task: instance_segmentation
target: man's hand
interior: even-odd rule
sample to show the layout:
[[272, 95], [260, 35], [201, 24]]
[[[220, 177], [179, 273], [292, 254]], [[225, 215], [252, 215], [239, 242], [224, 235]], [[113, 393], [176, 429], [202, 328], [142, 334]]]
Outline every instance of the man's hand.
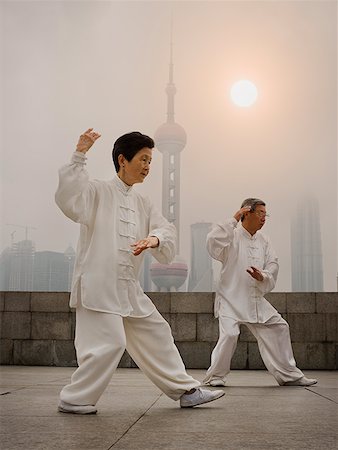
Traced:
[[135, 256], [139, 255], [143, 251], [149, 248], [154, 248], [159, 246], [159, 239], [154, 236], [150, 236], [146, 238], [138, 241], [133, 244], [131, 244], [131, 247], [133, 247], [133, 253]]
[[253, 278], [259, 281], [263, 281], [264, 278], [260, 270], [259, 270], [253, 266], [250, 267], [250, 268], [246, 270], [250, 275]]
[[76, 151], [83, 153], [86, 153], [94, 143], [94, 142], [102, 135], [98, 133], [93, 131], [93, 128], [90, 128], [82, 134], [81, 135], [79, 139], [77, 144]]
[[235, 213], [233, 217], [238, 221], [236, 222], [239, 222], [243, 214], [250, 211], [251, 210], [251, 206], [245, 206], [240, 209], [240, 210]]

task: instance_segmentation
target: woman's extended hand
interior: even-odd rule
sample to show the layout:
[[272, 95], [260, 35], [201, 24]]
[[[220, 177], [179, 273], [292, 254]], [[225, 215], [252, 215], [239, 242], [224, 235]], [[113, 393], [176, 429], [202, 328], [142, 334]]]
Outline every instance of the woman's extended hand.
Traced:
[[102, 135], [92, 130], [94, 128], [90, 128], [82, 134], [81, 135], [79, 139], [77, 144], [76, 151], [83, 153], [86, 153], [91, 147], [94, 143], [94, 142]]
[[133, 254], [136, 256], [140, 254], [143, 251], [149, 248], [153, 248], [158, 247], [159, 243], [159, 239], [154, 236], [150, 236], [146, 238], [138, 241], [133, 244], [131, 244], [131, 247], [133, 247]]

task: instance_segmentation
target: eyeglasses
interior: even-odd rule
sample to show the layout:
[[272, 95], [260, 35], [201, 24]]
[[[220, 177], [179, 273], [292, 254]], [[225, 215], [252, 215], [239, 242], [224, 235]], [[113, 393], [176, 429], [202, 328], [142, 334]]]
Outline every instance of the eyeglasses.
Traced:
[[261, 218], [269, 218], [270, 216], [269, 214], [264, 212], [258, 211], [250, 211], [252, 212]]

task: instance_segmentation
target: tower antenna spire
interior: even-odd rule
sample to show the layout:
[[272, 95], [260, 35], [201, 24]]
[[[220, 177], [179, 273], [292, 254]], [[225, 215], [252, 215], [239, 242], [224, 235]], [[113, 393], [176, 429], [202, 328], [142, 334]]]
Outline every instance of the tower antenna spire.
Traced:
[[169, 79], [166, 90], [167, 96], [167, 123], [175, 123], [174, 116], [174, 99], [176, 92], [176, 88], [173, 77], [174, 75], [173, 52], [173, 18], [171, 15], [170, 38], [170, 51], [169, 74]]
[[173, 16], [171, 15], [170, 34], [170, 61], [169, 78], [169, 83], [173, 83]]

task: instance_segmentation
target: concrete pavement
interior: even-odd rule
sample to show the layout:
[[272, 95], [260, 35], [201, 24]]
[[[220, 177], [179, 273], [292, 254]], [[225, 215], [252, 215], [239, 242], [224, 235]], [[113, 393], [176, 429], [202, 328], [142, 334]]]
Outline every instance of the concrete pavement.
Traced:
[[[310, 388], [292, 387], [279, 387], [273, 378], [265, 371], [232, 371], [228, 380], [228, 386], [224, 388], [226, 395], [213, 403], [191, 409], [180, 409], [178, 404], [165, 396], [137, 369], [118, 369], [98, 405], [98, 415], [82, 416], [58, 413], [56, 409], [60, 390], [69, 380], [74, 368], [23, 366], [0, 366], [1, 450], [67, 450], [163, 450], [275, 449], [302, 449], [329, 450], [338, 448], [338, 373], [333, 371], [306, 371], [306, 376], [318, 378], [319, 384]], [[188, 370], [189, 374], [202, 381], [205, 370]]]

